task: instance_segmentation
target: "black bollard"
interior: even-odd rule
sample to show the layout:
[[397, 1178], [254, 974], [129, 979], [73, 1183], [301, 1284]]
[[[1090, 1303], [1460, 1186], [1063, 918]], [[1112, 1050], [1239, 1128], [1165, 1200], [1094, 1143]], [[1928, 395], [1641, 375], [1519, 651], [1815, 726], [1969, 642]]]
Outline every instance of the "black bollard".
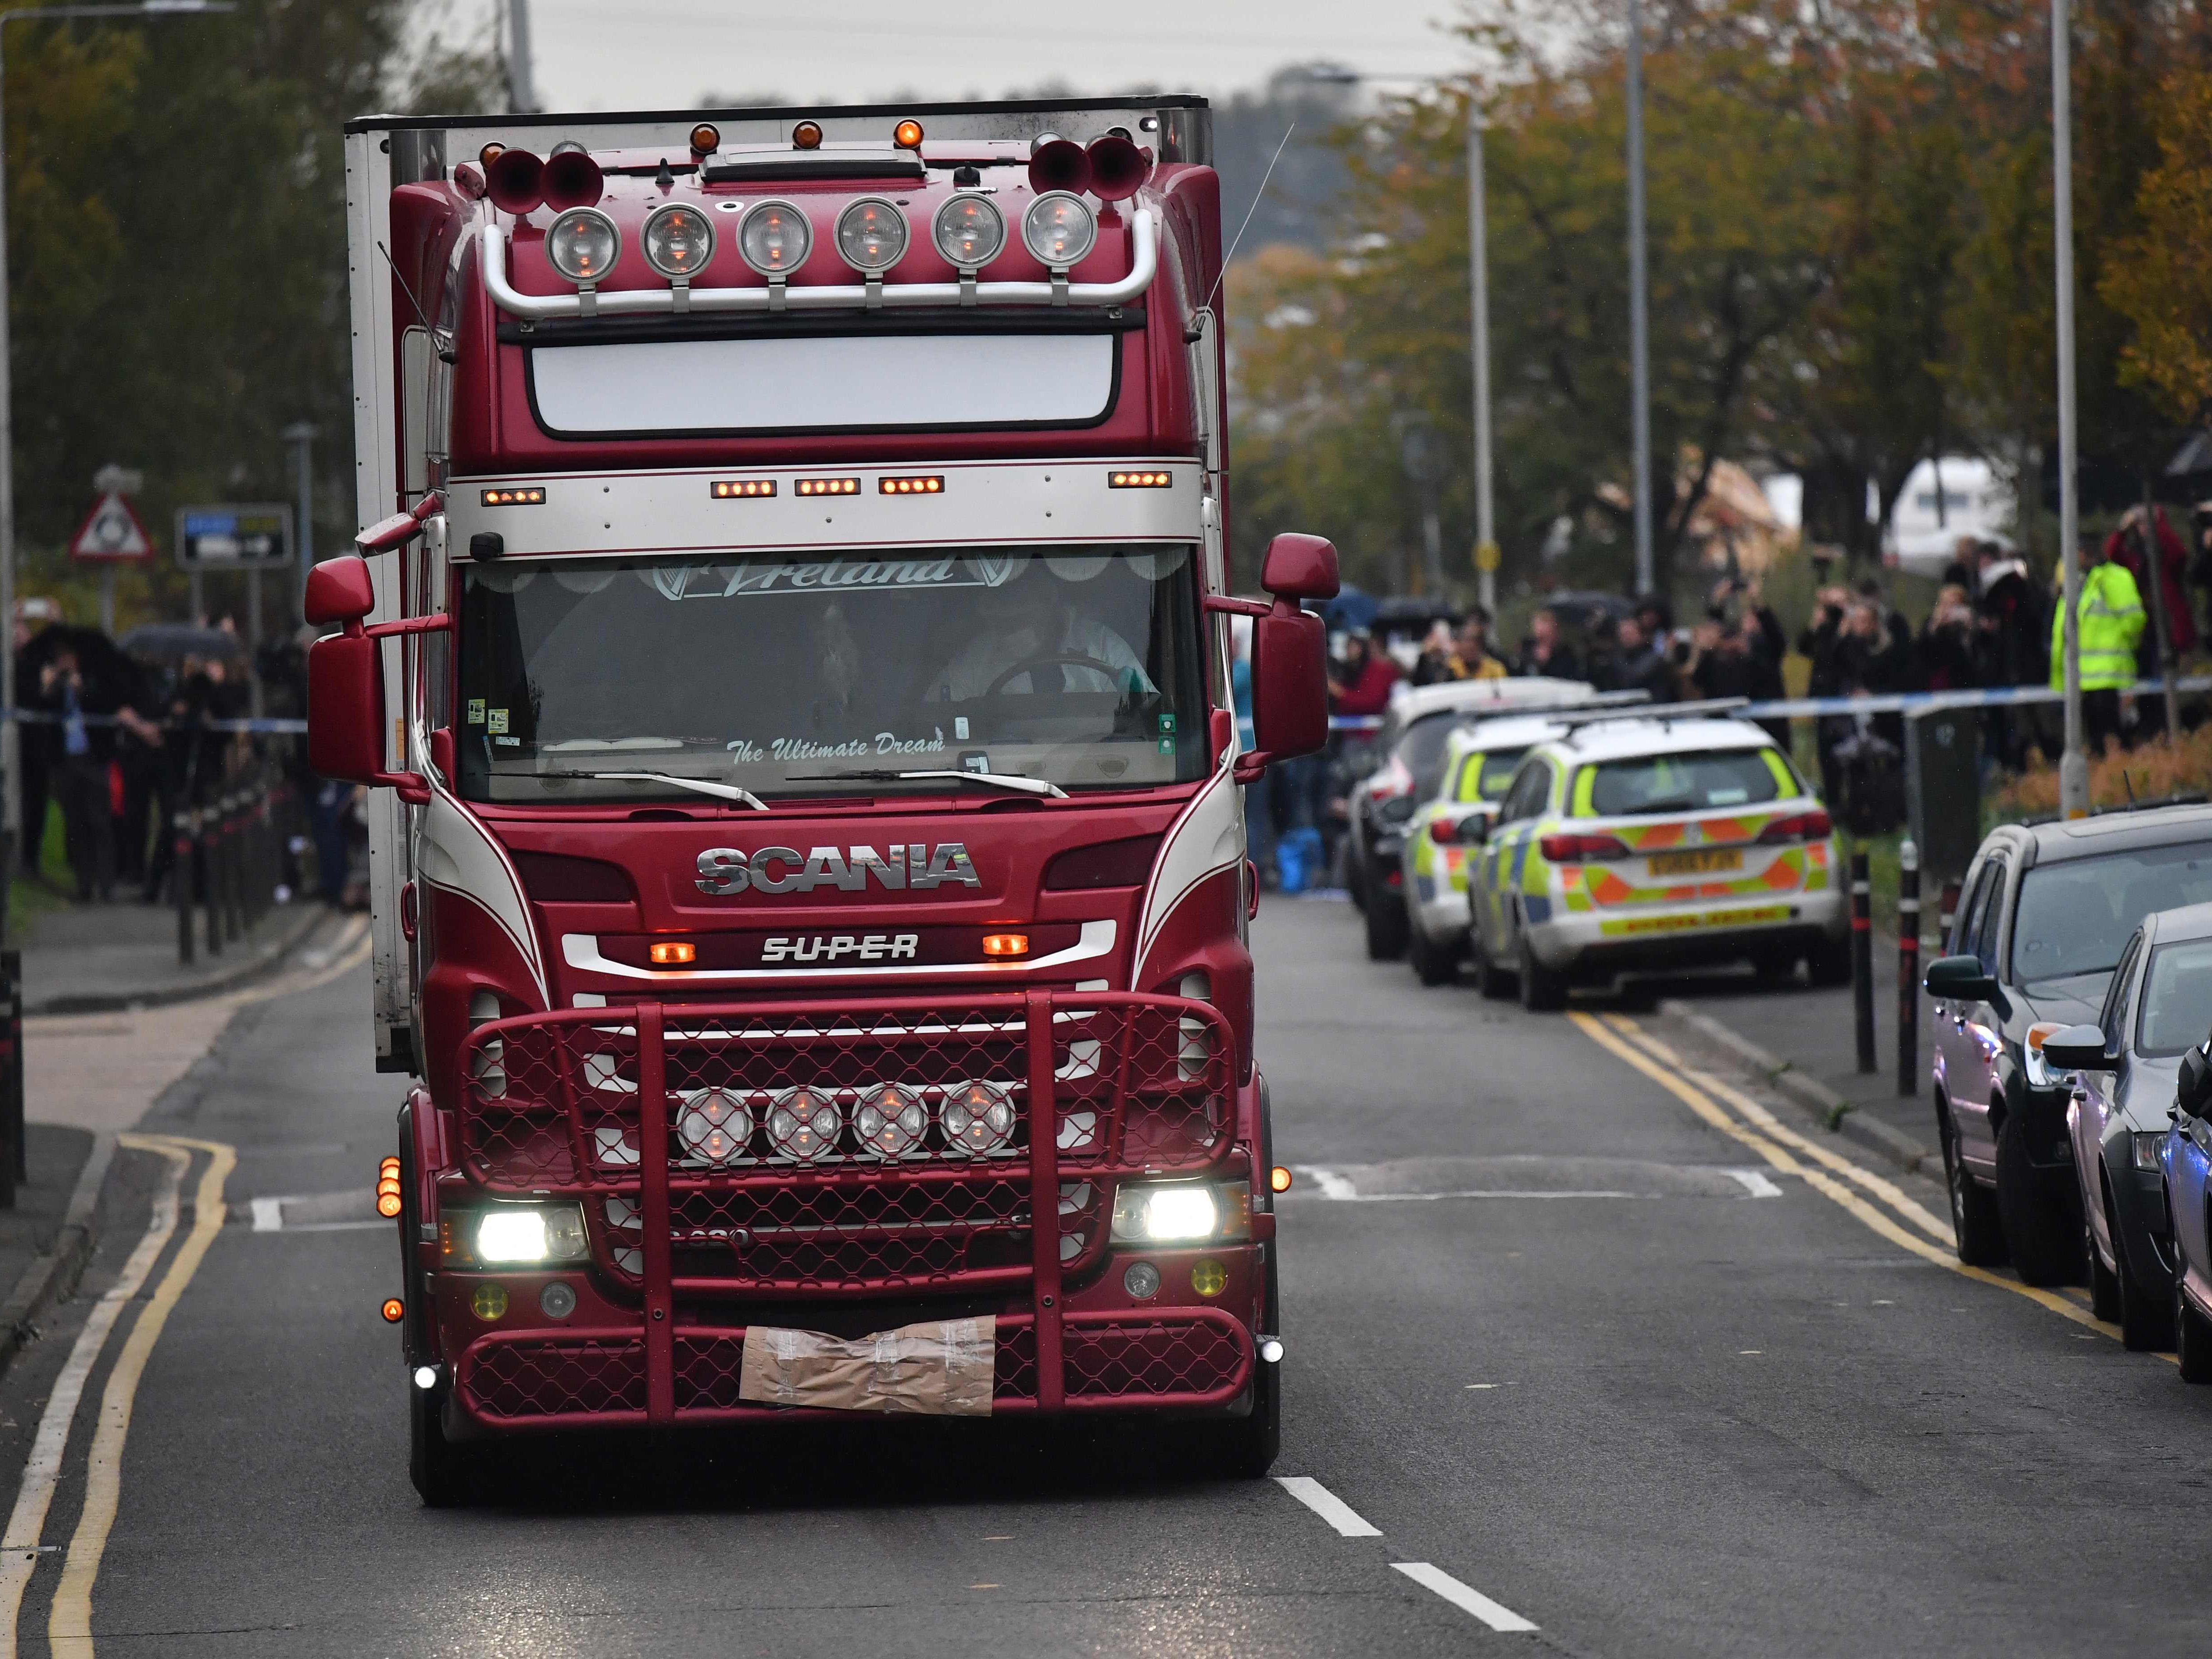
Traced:
[[1920, 1002], [1920, 877], [1917, 848], [1909, 837], [1901, 845], [1899, 909], [1899, 945], [1897, 1093], [1909, 1099], [1918, 1094], [1917, 1026]]
[[1854, 849], [1850, 857], [1853, 994], [1856, 1039], [1856, 1070], [1863, 1074], [1878, 1071], [1875, 1038], [1869, 880], [1867, 853], [1863, 849]]
[[169, 880], [177, 917], [179, 959], [180, 965], [192, 966], [197, 951], [192, 909], [193, 815], [190, 809], [180, 807], [173, 813], [171, 830], [173, 839]]

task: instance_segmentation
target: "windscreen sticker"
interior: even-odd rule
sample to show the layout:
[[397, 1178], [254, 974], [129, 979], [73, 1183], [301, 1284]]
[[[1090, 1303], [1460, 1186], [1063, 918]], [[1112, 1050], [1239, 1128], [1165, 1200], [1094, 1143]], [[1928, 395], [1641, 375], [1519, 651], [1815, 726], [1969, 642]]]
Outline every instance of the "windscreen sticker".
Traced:
[[507, 733], [510, 730], [510, 711], [506, 708], [492, 708], [485, 711], [484, 719], [488, 733], [496, 736]]
[[942, 727], [934, 727], [928, 736], [905, 737], [890, 731], [878, 732], [871, 738], [852, 738], [830, 743], [789, 736], [769, 739], [765, 746], [749, 738], [732, 739], [724, 746], [733, 764], [865, 757], [869, 756], [918, 757], [943, 757], [947, 748]]
[[466, 722], [471, 725], [483, 725], [486, 720], [486, 702], [483, 698], [468, 699], [466, 713]]

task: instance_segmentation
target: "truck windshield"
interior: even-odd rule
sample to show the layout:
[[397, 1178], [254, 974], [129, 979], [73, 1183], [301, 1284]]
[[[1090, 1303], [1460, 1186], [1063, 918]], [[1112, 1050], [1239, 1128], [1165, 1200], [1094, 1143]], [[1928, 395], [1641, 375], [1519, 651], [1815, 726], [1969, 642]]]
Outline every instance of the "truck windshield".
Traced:
[[[457, 742], [462, 794], [473, 799], [538, 802], [699, 797], [665, 780], [678, 776], [735, 785], [761, 796], [944, 790], [944, 780], [898, 780], [895, 773], [955, 769], [1036, 778], [1067, 788], [1152, 786], [1202, 777], [1208, 760], [1194, 549], [1179, 544], [500, 562], [463, 568]], [[601, 780], [605, 772], [661, 774], [661, 779]]]

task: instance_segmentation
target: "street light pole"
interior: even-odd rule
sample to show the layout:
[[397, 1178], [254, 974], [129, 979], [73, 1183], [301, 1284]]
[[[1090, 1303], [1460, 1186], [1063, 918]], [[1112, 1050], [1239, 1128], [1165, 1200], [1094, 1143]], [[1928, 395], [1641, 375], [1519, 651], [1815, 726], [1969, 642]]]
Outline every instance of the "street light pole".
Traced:
[[1653, 592], [1655, 584], [1651, 487], [1651, 451], [1648, 322], [1648, 276], [1646, 248], [1642, 24], [1641, 0], [1629, 0], [1627, 53], [1628, 233], [1631, 294], [1631, 331], [1634, 525], [1637, 592], [1641, 596]]
[[[2054, 149], [2054, 216], [2062, 591], [2063, 614], [2063, 750], [2059, 766], [2060, 807], [2067, 817], [2086, 817], [2088, 808], [2088, 768], [2082, 721], [2079, 635], [2079, 604], [2081, 576], [2078, 545], [2076, 382], [2071, 168], [2070, 59], [2070, 0], [2051, 0], [2051, 58]], [[2154, 539], [2152, 562], [2145, 567], [2157, 580]]]
[[12, 352], [8, 277], [4, 94], [4, 27], [21, 21], [64, 21], [222, 14], [236, 9], [231, 0], [142, 0], [142, 3], [69, 5], [19, 8], [0, 12], [0, 940], [7, 937], [7, 891], [14, 875], [21, 833], [18, 726], [15, 692], [15, 514], [12, 446]]
[[508, 0], [509, 36], [508, 81], [510, 102], [515, 112], [533, 112], [536, 106], [532, 74], [529, 0]]
[[1495, 536], [1486, 245], [1486, 191], [1484, 167], [1484, 125], [1470, 87], [1468, 115], [1468, 236], [1471, 289], [1471, 326], [1477, 544], [1475, 554], [1480, 605], [1495, 617], [1496, 574], [1500, 556]]
[[304, 619], [304, 602], [307, 574], [313, 562], [312, 527], [313, 520], [312, 447], [320, 430], [313, 423], [302, 421], [288, 424], [281, 435], [293, 447], [295, 476], [296, 519], [295, 538], [295, 624]]

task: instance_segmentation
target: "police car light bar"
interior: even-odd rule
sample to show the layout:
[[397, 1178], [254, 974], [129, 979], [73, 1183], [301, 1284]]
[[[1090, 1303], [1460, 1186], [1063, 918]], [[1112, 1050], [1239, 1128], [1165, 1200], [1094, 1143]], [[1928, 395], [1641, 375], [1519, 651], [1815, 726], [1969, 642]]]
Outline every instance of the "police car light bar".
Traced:
[[1626, 719], [1646, 719], [1667, 725], [1676, 720], [1721, 715], [1749, 707], [1749, 698], [1734, 697], [1657, 705], [1642, 705], [1610, 708], [1583, 712], [1589, 705], [1578, 705], [1558, 716], [1559, 723], [1570, 728], [1570, 733], [1587, 725]]
[[[1092, 283], [1026, 281], [801, 285], [780, 283], [745, 288], [688, 289], [688, 307], [691, 312], [756, 312], [959, 306], [964, 304], [1111, 307], [1130, 303], [1146, 293], [1158, 270], [1158, 226], [1152, 210], [1140, 208], [1130, 215], [1133, 268], [1118, 282]], [[506, 231], [492, 223], [481, 231], [481, 253], [485, 286], [497, 307], [514, 317], [532, 320], [585, 315], [581, 294], [525, 295], [508, 282]], [[593, 315], [672, 313], [676, 308], [673, 288], [595, 290]]]

